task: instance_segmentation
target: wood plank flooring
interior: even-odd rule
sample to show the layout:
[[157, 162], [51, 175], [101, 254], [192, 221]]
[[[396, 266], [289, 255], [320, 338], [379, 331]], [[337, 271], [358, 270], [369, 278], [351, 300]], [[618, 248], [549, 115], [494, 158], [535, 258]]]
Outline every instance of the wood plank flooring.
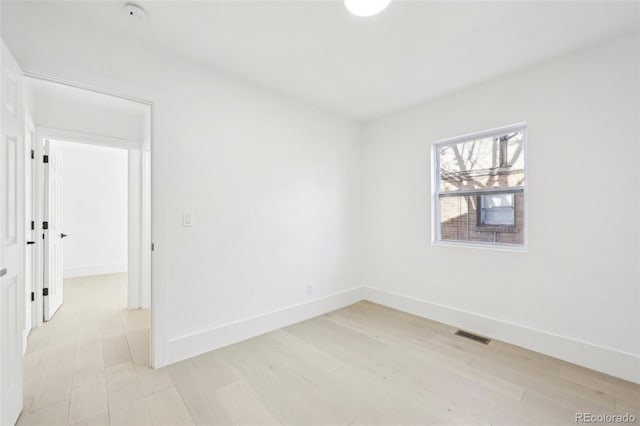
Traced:
[[367, 302], [358, 304], [157, 370], [149, 368], [149, 313], [145, 310], [129, 311], [124, 308], [126, 300], [126, 275], [116, 274], [65, 281], [65, 303], [52, 321], [31, 333], [25, 363], [25, 402], [19, 425], [412, 425], [531, 425], [576, 424], [576, 413], [640, 415], [640, 386], [495, 340], [485, 345], [453, 335], [454, 328]]

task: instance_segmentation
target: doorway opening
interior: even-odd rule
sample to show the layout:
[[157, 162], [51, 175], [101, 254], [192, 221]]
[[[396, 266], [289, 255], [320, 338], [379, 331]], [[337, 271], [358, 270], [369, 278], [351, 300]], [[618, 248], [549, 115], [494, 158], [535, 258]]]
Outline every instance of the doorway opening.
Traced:
[[[46, 350], [51, 333], [63, 332], [69, 339], [76, 338], [78, 351], [83, 349], [83, 344], [103, 349], [95, 352], [95, 367], [106, 369], [116, 364], [131, 362], [134, 367], [150, 368], [151, 242], [151, 105], [33, 77], [25, 77], [26, 131], [31, 134], [29, 168], [32, 176], [25, 175], [26, 186], [31, 191], [32, 209], [25, 209], [28, 241], [32, 241], [30, 256], [25, 256], [25, 284], [29, 309], [25, 313], [25, 363], [29, 362], [32, 350]], [[25, 368], [25, 394], [31, 375], [30, 370]], [[69, 374], [76, 374], [81, 365], [69, 366]], [[34, 376], [46, 377], [47, 373], [34, 368]]]
[[[44, 139], [48, 159], [44, 181], [45, 195], [44, 202], [45, 216], [48, 220], [44, 251], [45, 286], [48, 290], [48, 296], [44, 298], [43, 321], [51, 320], [66, 298], [76, 305], [70, 308], [78, 311], [83, 308], [93, 318], [105, 309], [124, 309], [128, 307], [128, 154], [126, 149], [83, 143]], [[73, 294], [66, 293], [66, 286]], [[55, 286], [62, 283], [62, 289]]]

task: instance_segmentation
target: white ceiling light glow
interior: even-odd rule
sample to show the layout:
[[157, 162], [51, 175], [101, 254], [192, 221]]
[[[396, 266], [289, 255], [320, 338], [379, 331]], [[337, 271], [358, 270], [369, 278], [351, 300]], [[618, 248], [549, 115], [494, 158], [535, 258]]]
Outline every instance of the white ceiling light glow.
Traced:
[[383, 11], [389, 4], [392, 0], [344, 0], [345, 5], [348, 10], [354, 15], [363, 17], [367, 17], [375, 15]]

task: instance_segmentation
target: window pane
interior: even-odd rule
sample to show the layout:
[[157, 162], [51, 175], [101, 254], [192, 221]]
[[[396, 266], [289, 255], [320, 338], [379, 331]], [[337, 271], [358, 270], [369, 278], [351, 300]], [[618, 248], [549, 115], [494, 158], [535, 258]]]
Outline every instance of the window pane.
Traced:
[[[479, 214], [480, 205], [482, 196], [469, 195], [465, 196], [441, 196], [439, 202], [441, 241], [459, 241], [492, 242], [507, 244], [524, 244], [524, 194], [519, 192], [514, 194], [499, 194], [503, 195], [512, 196], [515, 223], [511, 226], [498, 225], [494, 226], [481, 224], [481, 218]], [[493, 217], [497, 219], [505, 216], [504, 209], [513, 209], [508, 206], [493, 207]], [[496, 197], [492, 193], [489, 197]], [[493, 199], [494, 203], [498, 199]]]
[[514, 213], [513, 208], [510, 207], [506, 208], [500, 208], [484, 209], [484, 218], [482, 222], [483, 225], [490, 225], [511, 226], [515, 223], [514, 220]]
[[512, 226], [515, 224], [514, 197], [514, 193], [509, 193], [505, 194], [489, 194], [480, 196], [480, 204], [481, 208], [480, 217], [480, 225]]
[[502, 135], [442, 146], [438, 148], [440, 171], [440, 191], [449, 191], [518, 186], [524, 186], [524, 131], [507, 133]]
[[490, 194], [482, 195], [483, 208], [489, 209], [503, 207], [514, 207], [514, 193], [501, 193], [499, 194]]

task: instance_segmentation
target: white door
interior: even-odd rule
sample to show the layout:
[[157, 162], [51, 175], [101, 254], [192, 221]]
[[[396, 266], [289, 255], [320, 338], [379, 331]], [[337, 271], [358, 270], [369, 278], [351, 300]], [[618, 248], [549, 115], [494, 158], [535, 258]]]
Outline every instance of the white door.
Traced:
[[24, 312], [25, 300], [23, 259], [24, 255], [24, 206], [23, 202], [24, 174], [24, 148], [23, 144], [24, 116], [22, 97], [22, 71], [4, 43], [2, 43], [1, 72], [2, 88], [0, 94], [1, 111], [0, 174], [0, 276], [0, 344], [0, 425], [14, 425], [21, 411], [23, 399], [23, 365], [22, 338], [24, 327]]
[[44, 184], [45, 190], [45, 218], [48, 228], [44, 231], [45, 237], [44, 264], [44, 321], [50, 320], [63, 302], [63, 240], [65, 236], [63, 229], [63, 159], [61, 150], [59, 145], [52, 141], [46, 141], [45, 150], [47, 161], [45, 165], [45, 180]]
[[33, 319], [34, 311], [33, 307], [34, 293], [34, 273], [35, 227], [33, 201], [33, 174], [35, 147], [35, 129], [32, 121], [27, 117], [25, 117], [25, 148], [24, 152], [25, 164], [25, 190], [24, 194], [25, 216], [24, 230], [26, 242], [25, 247], [24, 277], [25, 285], [25, 323], [24, 328], [23, 351], [26, 351], [27, 339], [30, 331], [33, 326]]

